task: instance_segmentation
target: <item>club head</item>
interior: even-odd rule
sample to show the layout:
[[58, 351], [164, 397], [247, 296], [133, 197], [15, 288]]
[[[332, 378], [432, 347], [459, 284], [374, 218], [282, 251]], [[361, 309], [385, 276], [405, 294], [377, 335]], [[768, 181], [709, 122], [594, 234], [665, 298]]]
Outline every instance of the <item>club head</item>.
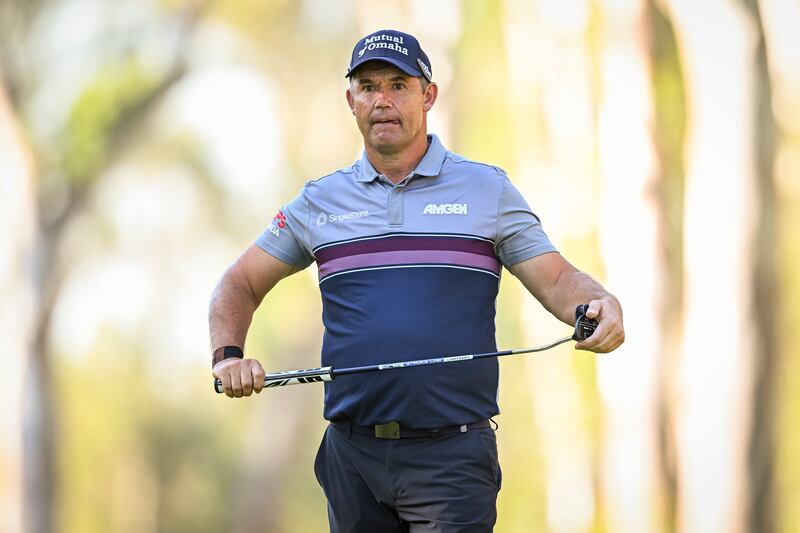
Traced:
[[576, 307], [576, 315], [575, 330], [572, 338], [577, 341], [581, 341], [590, 337], [594, 332], [598, 324], [594, 319], [587, 318], [585, 314], [588, 309], [588, 304], [583, 304]]

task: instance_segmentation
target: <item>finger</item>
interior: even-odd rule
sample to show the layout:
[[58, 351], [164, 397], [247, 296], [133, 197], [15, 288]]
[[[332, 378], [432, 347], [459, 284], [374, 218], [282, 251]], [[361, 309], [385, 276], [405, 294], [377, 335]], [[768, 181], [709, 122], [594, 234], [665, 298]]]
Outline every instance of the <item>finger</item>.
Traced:
[[219, 379], [223, 391], [226, 396], [233, 398], [234, 396], [230, 372], [224, 361], [219, 361], [212, 369], [212, 373], [215, 378]]
[[603, 345], [610, 333], [608, 323], [600, 322], [597, 327], [590, 337], [581, 341], [575, 345], [576, 349], [591, 351], [596, 353], [602, 351]]
[[224, 393], [230, 398], [233, 398], [233, 391], [230, 377], [229, 373], [226, 372], [218, 376], [218, 379], [220, 379]]
[[585, 341], [580, 341], [575, 343], [574, 348], [575, 350], [590, 351], [594, 351], [587, 347], [586, 341], [584, 340]]
[[598, 338], [599, 340], [600, 333], [598, 333], [600, 326], [587, 338], [580, 341], [575, 344], [574, 348], [578, 350], [594, 351]]
[[587, 310], [585, 314], [587, 318], [595, 319], [600, 316], [602, 307], [602, 302], [599, 300], [593, 300], [589, 302]]
[[574, 349], [581, 350], [593, 352], [597, 352], [597, 340], [598, 334], [596, 330], [591, 337], [575, 343]]
[[616, 332], [608, 347], [608, 352], [614, 351], [618, 348], [624, 343], [625, 339], [625, 332], [621, 329]]
[[581, 347], [576, 346], [576, 348], [588, 350], [597, 353], [607, 353], [612, 351], [618, 347], [624, 339], [624, 334], [621, 328], [616, 324], [610, 324], [607, 322], [600, 326], [591, 337], [585, 341]]
[[262, 366], [256, 361], [251, 370], [253, 379], [253, 388], [256, 393], [260, 393], [264, 386], [265, 380], [265, 372]]
[[251, 396], [253, 389], [253, 378], [250, 366], [248, 365], [242, 365], [240, 372], [240, 377], [242, 386], [242, 390], [243, 396]]
[[242, 391], [241, 374], [239, 371], [235, 370], [229, 373], [231, 378], [231, 384], [234, 397], [238, 398], [242, 396]]
[[612, 350], [613, 339], [617, 336], [613, 331], [607, 331], [604, 336], [599, 339], [596, 343], [593, 349], [596, 353], [606, 353]]

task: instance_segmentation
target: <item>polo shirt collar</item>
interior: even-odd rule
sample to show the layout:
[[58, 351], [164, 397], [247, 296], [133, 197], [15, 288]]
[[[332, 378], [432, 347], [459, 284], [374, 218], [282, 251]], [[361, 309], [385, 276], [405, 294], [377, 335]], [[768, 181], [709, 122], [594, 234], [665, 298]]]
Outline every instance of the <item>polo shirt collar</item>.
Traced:
[[[435, 176], [439, 174], [447, 151], [435, 134], [428, 134], [429, 146], [427, 152], [412, 173], [413, 175], [428, 176]], [[359, 170], [356, 179], [359, 182], [369, 182], [375, 180], [379, 175], [369, 160], [365, 150], [359, 162]]]

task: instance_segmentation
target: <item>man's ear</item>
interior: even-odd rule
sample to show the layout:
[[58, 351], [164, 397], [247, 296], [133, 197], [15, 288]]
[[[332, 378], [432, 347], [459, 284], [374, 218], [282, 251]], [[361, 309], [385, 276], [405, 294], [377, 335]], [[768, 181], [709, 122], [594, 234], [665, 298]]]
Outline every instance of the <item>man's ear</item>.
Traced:
[[423, 108], [426, 112], [430, 110], [433, 106], [437, 98], [438, 94], [438, 87], [435, 83], [431, 82], [426, 89], [424, 97], [424, 101]]
[[350, 88], [349, 87], [346, 91], [346, 99], [353, 115], [355, 115], [354, 104], [353, 96], [352, 96]]

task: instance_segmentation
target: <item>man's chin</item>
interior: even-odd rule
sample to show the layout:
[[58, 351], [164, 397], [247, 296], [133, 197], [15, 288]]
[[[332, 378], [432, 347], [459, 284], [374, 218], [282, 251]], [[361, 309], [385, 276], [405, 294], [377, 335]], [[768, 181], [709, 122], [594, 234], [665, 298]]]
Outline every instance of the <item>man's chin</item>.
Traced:
[[407, 144], [398, 139], [389, 139], [381, 137], [375, 138], [374, 136], [370, 141], [370, 145], [374, 150], [383, 155], [392, 155], [401, 151]]

